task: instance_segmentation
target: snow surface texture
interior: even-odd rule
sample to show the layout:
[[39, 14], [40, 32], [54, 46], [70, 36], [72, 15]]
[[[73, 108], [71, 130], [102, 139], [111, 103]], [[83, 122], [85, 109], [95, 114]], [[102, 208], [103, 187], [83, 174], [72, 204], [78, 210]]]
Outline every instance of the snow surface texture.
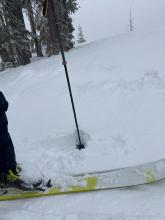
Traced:
[[[44, 175], [52, 178], [55, 184], [65, 187], [65, 184], [74, 184], [70, 174], [74, 174], [126, 167], [163, 158], [165, 157], [165, 121], [164, 117], [165, 107], [165, 66], [164, 62], [165, 52], [164, 40], [165, 36], [165, 29], [160, 29], [149, 33], [134, 33], [117, 36], [91, 43], [82, 47], [76, 48], [66, 54], [77, 112], [83, 140], [87, 146], [85, 150], [79, 151], [75, 148], [76, 143], [75, 126], [67, 88], [65, 76], [60, 56], [42, 59], [27, 66], [9, 70], [0, 73], [0, 88], [5, 94], [10, 103], [8, 114], [10, 132], [15, 145], [18, 161], [29, 171], [22, 176]], [[30, 219], [45, 220], [49, 219], [62, 220], [129, 220], [144, 219], [159, 220], [165, 218], [164, 204], [165, 200], [165, 180], [150, 186], [133, 187], [129, 189], [124, 189], [80, 194], [13, 202], [2, 202], [0, 206], [0, 219], [9, 220]], [[33, 165], [39, 167], [42, 172], [41, 175]]]

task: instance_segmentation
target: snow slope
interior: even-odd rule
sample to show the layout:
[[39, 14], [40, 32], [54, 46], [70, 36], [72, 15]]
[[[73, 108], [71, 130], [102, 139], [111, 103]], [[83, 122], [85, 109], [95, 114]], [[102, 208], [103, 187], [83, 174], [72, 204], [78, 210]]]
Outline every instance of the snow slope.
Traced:
[[[42, 59], [27, 66], [9, 70], [0, 73], [0, 88], [5, 94], [10, 103], [10, 108], [8, 112], [10, 132], [13, 138], [17, 155], [17, 160], [29, 171], [30, 175], [36, 174], [35, 164], [39, 166], [43, 174], [52, 177], [56, 184], [63, 185], [70, 180], [68, 174], [99, 170], [110, 169], [129, 166], [163, 158], [165, 157], [165, 138], [164, 134], [165, 126], [164, 114], [165, 110], [165, 66], [164, 62], [165, 52], [164, 40], [165, 36], [165, 29], [164, 28], [146, 33], [137, 33], [125, 34], [96, 42], [74, 49], [67, 54], [68, 65], [79, 122], [82, 132], [82, 136], [87, 146], [82, 152], [75, 149], [76, 140], [75, 129], [65, 76], [60, 56]], [[15, 202], [6, 202], [0, 204], [0, 219], [66, 219], [95, 220], [124, 219], [163, 219], [165, 215], [163, 207], [165, 182], [163, 181], [157, 184], [149, 186], [134, 187], [130, 189], [115, 190], [74, 195]]]

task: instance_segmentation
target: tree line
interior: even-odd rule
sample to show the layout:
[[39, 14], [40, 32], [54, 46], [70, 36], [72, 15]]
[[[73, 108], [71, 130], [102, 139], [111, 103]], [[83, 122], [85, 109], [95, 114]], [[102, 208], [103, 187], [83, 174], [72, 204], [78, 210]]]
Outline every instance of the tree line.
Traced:
[[[43, 10], [44, 0], [0, 0], [0, 58], [3, 63], [13, 63], [13, 66], [25, 65], [31, 62], [32, 53], [35, 51], [38, 57], [55, 55], [59, 53], [59, 48], [57, 36], [56, 29], [55, 25], [53, 8], [48, 3], [48, 13], [47, 17], [43, 17]], [[66, 51], [72, 48], [74, 44], [73, 41], [73, 34], [74, 28], [72, 22], [71, 14], [76, 12], [78, 8], [77, 0], [48, 0], [50, 1], [54, 1], [56, 12], [58, 19], [60, 31], [64, 49]], [[27, 30], [25, 24], [25, 13], [28, 17], [29, 23], [30, 23], [31, 31]]]

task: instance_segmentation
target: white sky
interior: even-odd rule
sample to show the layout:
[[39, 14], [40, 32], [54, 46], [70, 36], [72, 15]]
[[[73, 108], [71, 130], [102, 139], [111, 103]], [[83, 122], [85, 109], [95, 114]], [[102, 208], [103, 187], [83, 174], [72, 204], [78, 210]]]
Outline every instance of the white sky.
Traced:
[[[75, 29], [79, 24], [82, 26], [85, 36], [88, 41], [97, 40], [95, 39], [105, 38], [110, 36], [128, 31], [129, 19], [129, 15], [130, 7], [132, 7], [132, 11], [135, 29], [138, 31], [140, 30], [157, 28], [158, 27], [165, 26], [165, 0], [79, 0], [80, 9], [73, 17]], [[77, 35], [77, 33], [74, 34]]]

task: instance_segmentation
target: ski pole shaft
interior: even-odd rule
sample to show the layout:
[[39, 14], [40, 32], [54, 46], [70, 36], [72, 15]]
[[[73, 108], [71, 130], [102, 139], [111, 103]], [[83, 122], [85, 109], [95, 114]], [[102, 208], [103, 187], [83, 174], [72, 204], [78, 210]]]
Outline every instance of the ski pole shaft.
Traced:
[[76, 112], [75, 108], [74, 101], [72, 93], [71, 85], [69, 77], [68, 69], [67, 68], [67, 64], [65, 56], [62, 42], [60, 34], [58, 19], [57, 18], [55, 5], [54, 0], [50, 0], [52, 4], [51, 5], [53, 10], [55, 22], [57, 34], [57, 36], [59, 43], [61, 53], [64, 67], [65, 72], [68, 86], [70, 96], [73, 112], [74, 117], [76, 126], [76, 128], [78, 136], [79, 144], [77, 146], [78, 149], [80, 150], [84, 148], [85, 148], [81, 141], [80, 133], [78, 123]]

